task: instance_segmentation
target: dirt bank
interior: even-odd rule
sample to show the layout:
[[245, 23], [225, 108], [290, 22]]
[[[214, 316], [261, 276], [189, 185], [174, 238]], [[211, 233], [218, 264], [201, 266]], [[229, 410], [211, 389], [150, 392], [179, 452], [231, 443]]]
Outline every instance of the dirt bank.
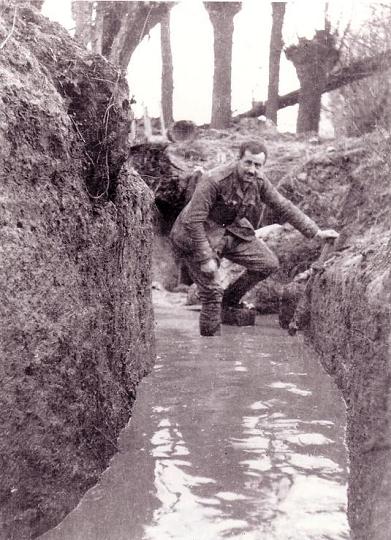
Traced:
[[129, 419], [138, 381], [151, 367], [154, 352], [152, 316], [150, 296], [151, 194], [125, 159], [128, 154], [129, 106], [125, 80], [102, 58], [92, 56], [80, 47], [56, 24], [50, 23], [33, 9], [19, 2], [13, 29], [15, 8], [2, 6], [0, 17], [0, 43], [9, 36], [0, 56], [0, 105], [1, 235], [0, 308], [1, 312], [0, 475], [0, 538], [21, 539], [33, 537], [54, 525], [75, 505], [86, 489], [94, 483], [116, 449], [116, 436]]
[[310, 335], [325, 368], [332, 376], [341, 390], [347, 406], [347, 432], [346, 439], [350, 463], [348, 515], [352, 531], [352, 537], [356, 540], [377, 540], [389, 538], [391, 527], [391, 516], [389, 511], [391, 500], [391, 435], [390, 430], [391, 408], [390, 398], [391, 318], [390, 308], [391, 294], [391, 243], [390, 239], [391, 219], [391, 201], [389, 141], [380, 136], [371, 136], [366, 141], [366, 155], [352, 176], [352, 183], [341, 212], [341, 250], [329, 264], [325, 272], [316, 279], [313, 291]]

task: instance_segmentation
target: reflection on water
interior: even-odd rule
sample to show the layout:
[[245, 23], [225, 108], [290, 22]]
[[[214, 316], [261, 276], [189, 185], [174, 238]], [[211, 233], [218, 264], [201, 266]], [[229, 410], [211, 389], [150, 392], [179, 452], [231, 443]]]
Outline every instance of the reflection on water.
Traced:
[[311, 395], [312, 392], [310, 390], [306, 390], [298, 388], [295, 384], [291, 383], [276, 382], [271, 384], [270, 383], [270, 388], [281, 388], [285, 389], [289, 392], [300, 395], [305, 396]]
[[271, 317], [260, 318], [255, 328], [225, 328], [222, 338], [205, 339], [197, 335], [197, 314], [178, 307], [173, 312], [157, 306], [157, 332], [159, 357], [153, 373], [141, 385], [133, 418], [120, 440], [121, 451], [114, 459], [99, 484], [88, 492], [80, 505], [56, 528], [42, 537], [53, 540], [221, 540], [225, 538], [247, 540], [336, 540], [349, 538], [346, 516], [346, 466], [343, 436], [344, 408], [331, 382], [312, 358], [304, 355], [301, 340], [284, 335]]

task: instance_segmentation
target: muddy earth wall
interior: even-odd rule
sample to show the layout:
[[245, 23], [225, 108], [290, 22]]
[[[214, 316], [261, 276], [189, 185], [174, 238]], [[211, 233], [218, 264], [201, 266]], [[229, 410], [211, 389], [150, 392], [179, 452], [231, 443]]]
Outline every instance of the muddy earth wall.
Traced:
[[97, 479], [116, 449], [117, 435], [129, 419], [139, 379], [150, 370], [154, 358], [153, 323], [150, 295], [151, 212], [152, 198], [150, 191], [126, 160], [128, 155], [129, 107], [126, 83], [117, 71], [101, 57], [91, 55], [76, 44], [59, 25], [51, 23], [32, 8], [18, 2], [18, 10], [2, 1], [0, 11], [0, 145], [1, 196], [0, 201], [0, 296], [1, 326], [0, 403], [0, 538], [18, 540], [34, 537], [56, 524], [75, 506], [82, 495]]
[[334, 258], [326, 264], [326, 270], [316, 278], [312, 293], [311, 320], [309, 332], [316, 349], [320, 353], [322, 364], [341, 390], [347, 409], [347, 425], [346, 440], [350, 463], [350, 471], [348, 493], [348, 516], [354, 540], [384, 540], [390, 538], [391, 522], [391, 434], [390, 428], [391, 412], [390, 392], [391, 328], [390, 304], [391, 300], [391, 198], [389, 142], [381, 137], [371, 137], [366, 142], [367, 151], [360, 165], [353, 174], [350, 189], [345, 200], [341, 214], [341, 237], [337, 245], [338, 250]]

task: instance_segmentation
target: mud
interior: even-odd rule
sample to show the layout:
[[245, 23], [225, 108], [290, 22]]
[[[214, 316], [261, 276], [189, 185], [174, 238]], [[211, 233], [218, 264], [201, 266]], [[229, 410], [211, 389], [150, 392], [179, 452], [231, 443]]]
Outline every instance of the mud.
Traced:
[[0, 288], [1, 334], [0, 459], [0, 538], [20, 540], [33, 537], [54, 525], [75, 506], [82, 495], [96, 481], [117, 449], [116, 436], [129, 419], [139, 379], [150, 370], [154, 356], [152, 311], [150, 297], [150, 259], [152, 232], [151, 214], [152, 198], [146, 186], [127, 162], [129, 121], [127, 82], [102, 58], [91, 55], [76, 44], [60, 26], [49, 22], [31, 7], [19, 2], [13, 31], [14, 6], [3, 2], [0, 17], [0, 41], [10, 37], [1, 51], [0, 82], [1, 257]]

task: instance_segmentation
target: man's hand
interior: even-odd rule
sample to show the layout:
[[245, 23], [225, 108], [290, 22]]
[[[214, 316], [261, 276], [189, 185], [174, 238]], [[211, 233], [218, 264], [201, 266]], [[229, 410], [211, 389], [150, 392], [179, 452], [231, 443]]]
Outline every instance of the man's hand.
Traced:
[[218, 268], [218, 267], [217, 263], [215, 259], [209, 259], [208, 261], [200, 265], [201, 272], [208, 274], [213, 274], [217, 272]]
[[322, 240], [334, 240], [338, 238], [340, 234], [336, 231], [332, 229], [326, 229], [324, 230], [320, 230], [316, 233], [315, 238]]

